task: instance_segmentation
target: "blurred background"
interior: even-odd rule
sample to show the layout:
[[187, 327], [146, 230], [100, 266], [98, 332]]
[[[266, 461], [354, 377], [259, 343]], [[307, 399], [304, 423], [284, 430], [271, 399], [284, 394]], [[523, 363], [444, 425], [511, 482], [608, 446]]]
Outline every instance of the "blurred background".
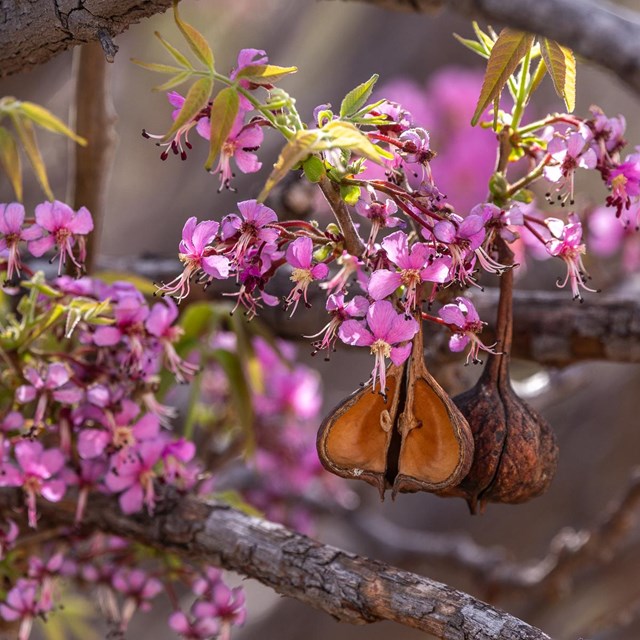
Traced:
[[[543, 558], [558, 530], [590, 528], [625, 491], [632, 468], [638, 464], [640, 447], [639, 410], [640, 369], [636, 364], [592, 363], [532, 378], [540, 369], [523, 362], [516, 370], [521, 383], [518, 389], [547, 418], [557, 432], [561, 455], [557, 476], [547, 495], [521, 506], [489, 505], [484, 515], [471, 517], [464, 501], [423, 494], [402, 495], [381, 504], [374, 488], [357, 486], [361, 523], [322, 515], [316, 523], [316, 538], [360, 554], [370, 555], [446, 583], [493, 602], [560, 639], [632, 640], [640, 637], [640, 535], [636, 528], [624, 550], [605, 564], [579, 571], [575, 583], [533, 596], [525, 591], [485, 589], [481, 579], [447, 561], [426, 560], [416, 545], [415, 532], [468, 535], [485, 547], [504, 549], [508, 558], [524, 562]], [[493, 160], [491, 132], [465, 130], [481, 80], [482, 60], [457, 43], [452, 33], [472, 38], [471, 23], [447, 12], [435, 15], [392, 12], [354, 2], [318, 2], [295, 0], [183, 0], [182, 16], [204, 32], [214, 49], [218, 69], [231, 70], [241, 47], [264, 48], [274, 64], [299, 66], [299, 72], [281, 85], [296, 98], [300, 113], [310, 121], [313, 107], [329, 101], [337, 107], [346, 92], [375, 72], [380, 74], [378, 94], [409, 103], [414, 114], [432, 133], [439, 158], [432, 164], [451, 200], [463, 209], [482, 199]], [[202, 170], [207, 145], [196, 143], [186, 163], [173, 156], [161, 163], [157, 147], [140, 135], [143, 128], [159, 134], [167, 130], [172, 109], [162, 94], [150, 92], [160, 78], [129, 63], [131, 56], [148, 61], [167, 61], [153, 31], [158, 30], [175, 45], [181, 41], [170, 14], [143, 21], [115, 40], [120, 48], [113, 70], [113, 96], [118, 115], [119, 142], [100, 247], [100, 264], [111, 265], [136, 256], [175, 257], [182, 226], [189, 216], [218, 219], [235, 209], [235, 202], [257, 196], [281, 141], [266, 133], [262, 172], [236, 178], [237, 193], [217, 192], [218, 180]], [[249, 618], [236, 639], [320, 640], [330, 634], [334, 640], [414, 639], [426, 636], [389, 623], [357, 627], [340, 625], [327, 616], [251, 582], [237, 578], [247, 589]], [[59, 117], [66, 117], [73, 94], [72, 52], [67, 52], [41, 67], [0, 82], [0, 93], [43, 104]], [[629, 148], [640, 142], [637, 98], [612, 76], [579, 61], [577, 114], [586, 115], [591, 104], [596, 103], [609, 115], [626, 114]], [[367, 378], [371, 367], [369, 356], [339, 350], [329, 363], [308, 357], [311, 347], [304, 340], [298, 347], [302, 359], [320, 371], [324, 386], [325, 413]], [[69, 146], [59, 137], [39, 135], [54, 194], [64, 200], [68, 170]], [[620, 254], [588, 264], [597, 287], [607, 289], [638, 277], [619, 267]], [[562, 267], [532, 262], [520, 287], [552, 289]], [[130, 638], [171, 638], [162, 615], [139, 616], [130, 630]], [[458, 365], [442, 373], [454, 393], [471, 384], [479, 369]], [[562, 109], [547, 78], [532, 109], [535, 115]], [[308, 334], [321, 328], [323, 309], [300, 310]], [[25, 188], [27, 207], [43, 200], [36, 183], [27, 171]], [[604, 190], [578, 183], [583, 204], [603, 198]], [[454, 178], [446, 174], [447, 157], [460, 157]], [[11, 198], [5, 181], [0, 183], [0, 202]]]

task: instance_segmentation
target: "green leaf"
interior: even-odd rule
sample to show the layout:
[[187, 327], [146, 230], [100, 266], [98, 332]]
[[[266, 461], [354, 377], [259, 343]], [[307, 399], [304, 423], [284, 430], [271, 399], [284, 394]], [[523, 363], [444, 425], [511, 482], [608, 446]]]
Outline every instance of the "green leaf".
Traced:
[[131, 58], [130, 61], [138, 66], [147, 70], [153, 71], [159, 73], [172, 74], [181, 73], [185, 71], [184, 67], [178, 67], [171, 65], [162, 64], [158, 63], [151, 63], [145, 62], [135, 58]]
[[126, 282], [132, 285], [145, 296], [150, 297], [154, 295], [156, 291], [156, 287], [152, 281], [146, 277], [127, 272], [106, 270], [108, 271], [101, 271], [95, 274], [95, 277], [98, 278], [108, 284], [112, 284], [118, 282]]
[[162, 35], [157, 31], [155, 31], [154, 34], [159, 40], [163, 46], [180, 66], [187, 69], [194, 70], [193, 66], [189, 60], [177, 49], [162, 37]]
[[186, 81], [192, 76], [192, 72], [188, 70], [182, 71], [162, 84], [154, 86], [152, 90], [156, 92], [162, 92], [167, 91], [176, 87], [182, 84]]
[[320, 130], [316, 129], [298, 131], [288, 142], [282, 150], [267, 181], [258, 198], [258, 202], [263, 202], [269, 193], [273, 188], [292, 168], [306, 157], [316, 151], [316, 146], [322, 135]]
[[12, 185], [17, 200], [22, 202], [22, 177], [21, 162], [17, 144], [15, 140], [6, 128], [0, 126], [0, 164], [7, 175]]
[[500, 33], [491, 51], [487, 65], [480, 96], [471, 122], [474, 127], [484, 111], [500, 94], [504, 86], [509, 80], [511, 74], [515, 72], [519, 63], [533, 44], [534, 39], [533, 35], [511, 29], [506, 27]]
[[192, 26], [185, 22], [179, 17], [177, 0], [174, 0], [174, 17], [175, 21], [190, 47], [193, 52], [200, 61], [203, 62], [210, 71], [214, 72], [214, 57], [211, 49], [207, 41], [201, 33]]
[[346, 204], [354, 206], [358, 202], [361, 197], [361, 191], [359, 186], [353, 185], [340, 185], [340, 193], [342, 198]]
[[224, 144], [232, 128], [239, 110], [239, 97], [235, 87], [226, 87], [217, 94], [212, 104], [210, 122], [211, 120], [210, 148], [208, 157], [205, 163], [205, 170], [210, 171]]
[[576, 65], [575, 58], [571, 50], [554, 41], [543, 38], [540, 44], [540, 49], [542, 57], [550, 74], [557, 94], [564, 100], [567, 110], [572, 113], [575, 108], [576, 90]]
[[162, 140], [166, 142], [181, 128], [192, 120], [207, 104], [213, 88], [213, 79], [210, 77], [202, 77], [195, 82], [190, 88], [185, 98], [184, 103], [173, 124]]
[[231, 397], [240, 425], [247, 437], [247, 448], [251, 450], [253, 441], [254, 415], [251, 394], [242, 364], [238, 355], [223, 349], [214, 349], [211, 353], [212, 357], [220, 364], [225, 373], [228, 380], [231, 393]]
[[315, 183], [319, 182], [326, 173], [323, 161], [318, 157], [314, 155], [310, 156], [304, 161], [302, 166], [305, 176], [310, 182]]
[[536, 90], [547, 72], [547, 68], [543, 58], [541, 59], [538, 64], [530, 82], [528, 89], [527, 102], [531, 96]]
[[82, 146], [87, 146], [87, 141], [67, 127], [63, 122], [46, 109], [36, 104], [29, 102], [20, 102], [19, 112], [31, 120], [40, 127], [50, 131], [64, 135], [71, 139]]
[[50, 201], [54, 200], [54, 196], [49, 184], [45, 165], [38, 146], [34, 128], [32, 122], [17, 113], [11, 112], [10, 116], [23, 148], [32, 167], [39, 183], [45, 194]]
[[328, 144], [325, 141], [323, 149], [337, 148], [347, 149], [380, 164], [384, 158], [390, 159], [393, 157], [390, 153], [378, 146], [372, 143], [366, 135], [359, 129], [351, 123], [338, 120], [334, 120], [326, 124], [320, 131], [330, 133], [330, 140]]
[[255, 84], [274, 84], [287, 75], [297, 72], [297, 67], [293, 66], [287, 67], [283, 67], [275, 65], [268, 65], [257, 64], [253, 65], [249, 65], [239, 70], [236, 76], [236, 80], [244, 79]]
[[478, 42], [474, 40], [462, 38], [462, 37], [455, 33], [453, 34], [454, 38], [464, 46], [481, 56], [485, 58], [489, 58], [489, 54], [486, 49], [486, 48], [483, 44]]
[[364, 105], [369, 98], [379, 77], [378, 74], [373, 74], [370, 79], [351, 90], [344, 98], [341, 104], [340, 111], [340, 116], [343, 118], [351, 116], [358, 112], [360, 108]]

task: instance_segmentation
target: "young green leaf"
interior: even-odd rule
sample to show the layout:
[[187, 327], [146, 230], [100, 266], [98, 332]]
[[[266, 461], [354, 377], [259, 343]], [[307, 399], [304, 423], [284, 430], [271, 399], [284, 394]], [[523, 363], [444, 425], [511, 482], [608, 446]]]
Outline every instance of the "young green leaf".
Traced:
[[351, 90], [344, 98], [341, 104], [340, 111], [340, 116], [343, 118], [351, 116], [358, 112], [360, 108], [364, 105], [369, 98], [376, 83], [379, 77], [378, 74], [373, 74], [370, 79]]
[[544, 59], [540, 59], [540, 60], [532, 77], [528, 88], [527, 95], [527, 101], [529, 100], [531, 95], [534, 93], [547, 72], [547, 68]]
[[298, 131], [288, 142], [282, 150], [267, 181], [258, 198], [258, 202], [263, 202], [269, 193], [278, 182], [297, 164], [307, 156], [317, 150], [318, 143], [322, 136], [321, 130], [315, 129]]
[[358, 202], [361, 197], [361, 189], [356, 185], [340, 185], [340, 193], [342, 198], [346, 204], [353, 206]]
[[366, 135], [351, 123], [338, 120], [334, 120], [326, 124], [320, 131], [330, 134], [329, 141], [323, 141], [323, 149], [336, 148], [348, 149], [379, 164], [383, 162], [383, 158], [391, 159], [393, 157], [390, 153], [378, 146], [372, 143]]
[[45, 165], [38, 146], [35, 131], [32, 122], [17, 112], [11, 112], [10, 116], [13, 124], [23, 148], [32, 167], [39, 183], [45, 194], [49, 200], [54, 200], [54, 196], [49, 184]]
[[164, 92], [174, 88], [182, 84], [189, 79], [192, 75], [191, 71], [186, 70], [177, 74], [165, 82], [159, 85], [154, 86], [152, 90], [156, 92]]
[[173, 124], [169, 131], [164, 135], [163, 142], [167, 142], [177, 131], [191, 121], [207, 104], [213, 88], [213, 79], [210, 77], [200, 77], [190, 88], [185, 98], [184, 103]]
[[22, 179], [21, 162], [16, 141], [5, 127], [0, 127], [0, 163], [8, 177], [12, 186], [17, 200], [22, 202]]
[[475, 126], [486, 107], [499, 97], [503, 88], [517, 68], [519, 63], [533, 44], [535, 36], [505, 27], [500, 33], [492, 48], [484, 78], [480, 96], [472, 119], [471, 124]]
[[63, 122], [46, 109], [36, 104], [29, 102], [21, 102], [18, 110], [25, 116], [44, 129], [67, 136], [75, 142], [83, 146], [87, 146], [87, 141], [67, 127]]
[[[472, 25], [475, 33], [478, 39], [479, 44], [483, 46], [486, 53], [489, 55], [495, 43], [496, 37], [492, 37], [493, 36], [487, 34], [481, 29], [476, 21], [473, 21]], [[494, 36], [493, 30], [489, 27], [493, 35]]]
[[558, 44], [557, 42], [543, 38], [540, 44], [540, 49], [542, 57], [551, 76], [557, 94], [564, 100], [566, 107], [569, 112], [573, 112], [575, 107], [576, 87], [576, 64], [574, 56], [571, 50]]
[[326, 173], [323, 161], [318, 157], [314, 155], [310, 156], [304, 161], [302, 166], [305, 176], [310, 182], [315, 183], [319, 182]]
[[223, 146], [232, 128], [238, 113], [239, 105], [239, 98], [236, 89], [232, 87], [226, 87], [219, 92], [212, 103], [210, 122], [211, 120], [210, 148], [208, 157], [205, 163], [205, 170], [210, 171]]
[[178, 12], [178, 5], [177, 0], [174, 0], [174, 17], [175, 21], [192, 51], [201, 62], [203, 62], [210, 71], [214, 72], [214, 57], [211, 49], [207, 41], [199, 31], [181, 19]]
[[193, 70], [193, 66], [189, 60], [177, 49], [162, 37], [162, 35], [157, 31], [155, 31], [154, 34], [159, 40], [163, 46], [180, 66], [186, 69]]
[[256, 84], [274, 84], [287, 75], [297, 72], [297, 66], [284, 67], [275, 65], [268, 65], [256, 64], [254, 65], [249, 65], [239, 70], [235, 79], [243, 79]]
[[178, 67], [171, 65], [162, 64], [158, 63], [153, 63], [145, 62], [141, 60], [135, 58], [131, 58], [130, 61], [138, 66], [147, 70], [153, 71], [159, 73], [172, 74], [181, 73], [186, 70], [182, 67]]
[[456, 40], [469, 49], [475, 53], [486, 59], [489, 59], [489, 54], [483, 44], [478, 42], [474, 40], [462, 38], [462, 37], [455, 33], [453, 35]]

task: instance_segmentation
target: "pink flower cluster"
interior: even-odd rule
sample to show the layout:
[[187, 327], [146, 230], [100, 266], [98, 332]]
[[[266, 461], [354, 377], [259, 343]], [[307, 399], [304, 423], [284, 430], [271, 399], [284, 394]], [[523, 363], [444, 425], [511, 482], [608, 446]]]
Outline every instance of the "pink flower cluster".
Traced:
[[6, 271], [6, 282], [12, 282], [14, 275], [19, 276], [24, 268], [21, 257], [21, 243], [26, 243], [29, 253], [38, 258], [53, 250], [57, 253], [60, 274], [68, 258], [80, 273], [85, 259], [85, 236], [93, 230], [92, 214], [83, 206], [76, 212], [63, 202], [56, 201], [41, 203], [35, 207], [35, 219], [27, 220], [24, 205], [18, 203], [0, 204], [0, 270]]

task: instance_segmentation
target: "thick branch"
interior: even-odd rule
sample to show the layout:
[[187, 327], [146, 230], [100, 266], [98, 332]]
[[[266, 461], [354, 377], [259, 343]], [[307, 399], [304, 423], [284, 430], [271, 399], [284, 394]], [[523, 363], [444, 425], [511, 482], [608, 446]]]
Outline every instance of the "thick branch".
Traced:
[[124, 31], [132, 24], [138, 22], [143, 18], [165, 11], [171, 4], [172, 0], [85, 0], [81, 2], [74, 0], [11, 0], [0, 3], [0, 78], [19, 72], [45, 62], [54, 56], [71, 47], [100, 39], [101, 31], [113, 37]]
[[557, 41], [573, 49], [577, 54], [614, 72], [619, 78], [636, 92], [640, 92], [640, 15], [608, 2], [588, 2], [584, 0], [363, 0], [387, 8], [429, 11], [442, 6], [447, 6], [466, 16], [492, 22], [495, 26], [504, 25], [538, 34]]
[[[550, 638], [541, 631], [512, 616], [445, 585], [377, 561], [358, 556], [317, 542], [283, 527], [245, 514], [224, 505], [178, 496], [165, 492], [153, 517], [141, 515], [133, 517], [122, 514], [115, 500], [106, 496], [93, 496], [83, 524], [84, 529], [102, 531], [125, 537], [191, 558], [220, 566], [259, 580], [283, 595], [294, 597], [343, 621], [358, 624], [390, 620], [425, 631], [445, 640], [541, 640]], [[42, 526], [72, 525], [75, 509], [74, 502], [52, 504], [43, 502], [39, 507]], [[16, 492], [4, 489], [0, 495], [0, 505], [5, 511], [15, 504]]]

